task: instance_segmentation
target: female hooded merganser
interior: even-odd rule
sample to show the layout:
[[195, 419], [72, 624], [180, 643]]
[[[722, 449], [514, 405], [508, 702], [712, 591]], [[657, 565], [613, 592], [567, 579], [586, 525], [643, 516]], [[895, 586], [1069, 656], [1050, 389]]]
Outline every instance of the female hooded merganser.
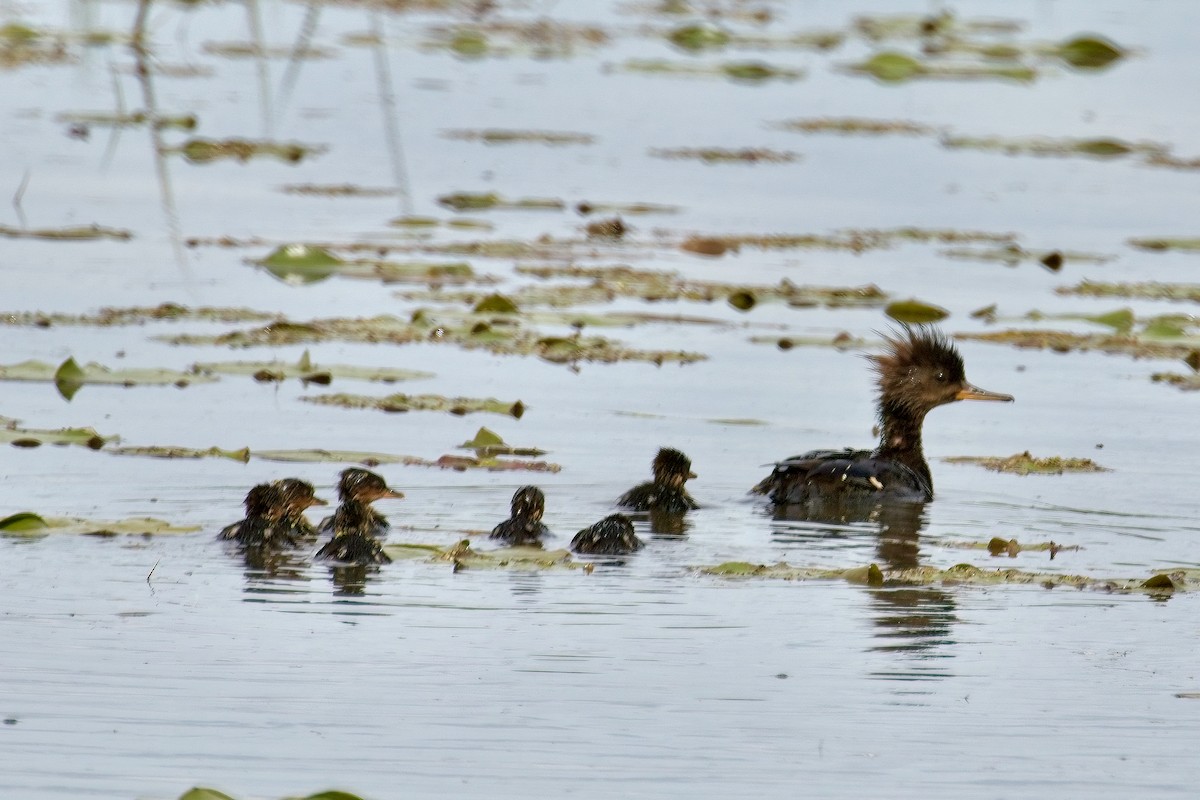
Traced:
[[328, 504], [326, 500], [316, 497], [314, 487], [306, 481], [295, 478], [287, 478], [276, 481], [272, 484], [280, 493], [283, 512], [281, 522], [292, 536], [302, 539], [314, 540], [318, 533], [316, 527], [311, 524], [304, 515], [304, 511], [309, 507]]
[[371, 516], [372, 509], [366, 504], [349, 501], [341, 504], [332, 517], [333, 538], [318, 550], [316, 558], [357, 565], [391, 563], [392, 559], [382, 550], [382, 544], [373, 536], [374, 522]]
[[631, 519], [621, 514], [613, 514], [577, 533], [571, 542], [571, 550], [581, 554], [612, 555], [625, 555], [642, 548], [644, 543], [636, 536]]
[[[380, 499], [404, 499], [404, 494], [389, 488], [383, 478], [376, 474], [362, 468], [347, 468], [339, 475], [338, 492], [342, 505], [355, 504], [364, 507], [347, 518], [365, 519], [367, 525], [366, 532], [373, 536], [383, 535], [389, 527], [386, 517], [370, 507], [370, 503]], [[321, 533], [334, 531], [335, 515], [324, 519], [319, 526]]]
[[243, 520], [228, 526], [220, 532], [218, 539], [237, 541], [242, 547], [265, 547], [278, 548], [294, 546], [298, 543], [283, 521], [285, 513], [285, 499], [278, 486], [271, 484], [258, 484], [247, 493], [244, 502], [246, 516]]
[[652, 463], [653, 481], [638, 485], [617, 499], [617, 505], [636, 511], [647, 511], [680, 514], [700, 507], [684, 487], [685, 481], [698, 477], [691, 471], [691, 462], [685, 454], [678, 450], [670, 448], [660, 448]]
[[490, 534], [490, 538], [502, 540], [511, 545], [540, 545], [542, 537], [549, 536], [549, 530], [542, 522], [545, 506], [545, 497], [542, 491], [534, 486], [525, 486], [518, 489], [514, 494], [511, 501], [511, 517], [495, 527]]
[[817, 450], [777, 463], [773, 472], [750, 491], [767, 495], [776, 507], [798, 504], [817, 505], [848, 500], [874, 502], [885, 500], [923, 502], [933, 499], [932, 477], [922, 451], [921, 434], [925, 415], [935, 407], [960, 400], [1013, 401], [1013, 396], [978, 389], [966, 381], [963, 360], [955, 348], [938, 330], [923, 328], [913, 329], [906, 327], [886, 339], [889, 353], [871, 357], [879, 382], [878, 412], [881, 437], [876, 450]]

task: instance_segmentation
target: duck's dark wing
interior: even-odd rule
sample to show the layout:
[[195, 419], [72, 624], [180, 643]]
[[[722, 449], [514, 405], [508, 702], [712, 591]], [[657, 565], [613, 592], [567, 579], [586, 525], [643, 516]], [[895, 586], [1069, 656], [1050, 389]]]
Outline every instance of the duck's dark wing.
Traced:
[[680, 487], [663, 486], [652, 482], [648, 482], [633, 488], [617, 499], [617, 506], [635, 511], [657, 511], [680, 514], [701, 507], [687, 491]]
[[548, 528], [538, 521], [513, 517], [495, 526], [490, 535], [491, 539], [501, 540], [511, 545], [540, 545], [542, 538], [550, 535]]
[[798, 504], [811, 505], [815, 502], [851, 497], [873, 500], [929, 501], [933, 494], [925, 482], [911, 469], [894, 461], [872, 458], [872, 451], [845, 449], [815, 451], [778, 462], [770, 475], [751, 490], [755, 493], [768, 495], [775, 506]]
[[380, 543], [374, 538], [357, 533], [338, 535], [318, 550], [316, 558], [352, 564], [375, 564], [391, 563], [392, 559], [384, 552]]

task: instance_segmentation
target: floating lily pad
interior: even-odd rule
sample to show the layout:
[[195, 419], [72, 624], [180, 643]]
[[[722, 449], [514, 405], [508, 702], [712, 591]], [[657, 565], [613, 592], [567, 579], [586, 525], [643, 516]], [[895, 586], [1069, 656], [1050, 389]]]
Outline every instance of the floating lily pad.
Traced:
[[712, 24], [702, 23], [682, 26], [669, 32], [667, 39], [675, 46], [687, 51], [694, 52], [724, 48], [731, 40], [730, 34], [724, 30]]
[[289, 364], [276, 361], [264, 362], [200, 362], [192, 366], [193, 372], [201, 374], [217, 373], [239, 375], [249, 375], [262, 382], [277, 382], [289, 379], [297, 379], [306, 383], [328, 384], [334, 378], [340, 378], [387, 383], [435, 377], [433, 373], [423, 371], [381, 367], [367, 367], [347, 365], [321, 365], [313, 364], [307, 349], [296, 364]]
[[789, 163], [798, 159], [800, 154], [790, 151], [778, 151], [765, 148], [745, 148], [739, 149], [717, 148], [683, 148], [663, 149], [650, 149], [649, 154], [654, 157], [666, 159], [685, 159], [698, 160], [708, 164], [725, 163]]
[[711, 77], [726, 78], [742, 83], [758, 83], [775, 79], [789, 81], [800, 80], [804, 75], [803, 70], [779, 67], [759, 61], [731, 62], [716, 65], [689, 63], [675, 61], [634, 59], [626, 61], [623, 65], [624, 70], [637, 73], [653, 75], [692, 77]]
[[1125, 50], [1106, 39], [1100, 37], [1080, 36], [1062, 43], [1056, 52], [1063, 61], [1078, 69], [1091, 70], [1104, 69], [1125, 56]]
[[58, 228], [19, 228], [0, 224], [0, 236], [12, 238], [42, 239], [60, 241], [92, 241], [102, 239], [109, 239], [123, 241], [132, 239], [133, 235], [129, 230], [112, 228], [95, 224], [84, 226], [77, 226]]
[[293, 143], [281, 143], [233, 138], [224, 140], [214, 140], [198, 138], [189, 140], [178, 147], [163, 149], [167, 153], [179, 153], [190, 162], [200, 164], [227, 159], [232, 159], [244, 163], [255, 157], [270, 156], [289, 163], [298, 163], [308, 157], [323, 152], [323, 147]]
[[947, 457], [942, 460], [949, 463], [974, 464], [993, 471], [1010, 473], [1024, 476], [1033, 474], [1044, 475], [1059, 475], [1069, 472], [1073, 473], [1086, 472], [1105, 472], [1112, 471], [1086, 458], [1042, 457], [1033, 457], [1028, 451], [1008, 457], [973, 457], [969, 456]]
[[178, 800], [235, 800], [235, 798], [217, 790], [205, 787], [194, 787], [182, 795]]
[[0, 519], [0, 534], [27, 534], [45, 529], [49, 526], [42, 517], [32, 512], [19, 512]]
[[460, 449], [473, 450], [479, 458], [492, 458], [498, 455], [533, 457], [538, 457], [546, 454], [546, 451], [537, 448], [525, 447], [516, 447], [506, 444], [500, 436], [486, 427], [481, 427], [473, 439], [460, 445]]
[[1015, 539], [1005, 539], [1001, 537], [993, 537], [986, 542], [954, 541], [946, 541], [938, 542], [940, 546], [961, 549], [981, 550], [985, 549], [993, 556], [1006, 555], [1010, 557], [1014, 557], [1023, 552], [1048, 552], [1052, 560], [1059, 552], [1072, 551], [1083, 549], [1078, 545], [1066, 546], [1058, 544], [1052, 541], [1027, 544], [1022, 544]]
[[949, 316], [949, 311], [937, 306], [913, 299], [902, 301], [896, 301], [887, 305], [884, 310], [887, 315], [896, 321], [907, 324], [924, 324], [941, 321]]
[[414, 411], [439, 411], [460, 415], [478, 412], [494, 413], [519, 418], [524, 414], [525, 406], [521, 401], [507, 402], [489, 398], [483, 399], [459, 397], [452, 398], [429, 394], [421, 395], [393, 394], [382, 398], [354, 394], [340, 393], [300, 398], [310, 403], [356, 409], [374, 409], [394, 413]]
[[903, 53], [895, 52], [880, 52], [865, 61], [846, 65], [844, 69], [849, 72], [869, 75], [882, 83], [900, 83], [915, 79], [997, 79], [1028, 82], [1037, 78], [1037, 73], [1033, 68], [1018, 64], [966, 63], [946, 63], [923, 61]]
[[271, 274], [285, 283], [294, 284], [307, 284], [322, 281], [333, 275], [344, 262], [324, 248], [302, 244], [281, 245], [258, 263]]

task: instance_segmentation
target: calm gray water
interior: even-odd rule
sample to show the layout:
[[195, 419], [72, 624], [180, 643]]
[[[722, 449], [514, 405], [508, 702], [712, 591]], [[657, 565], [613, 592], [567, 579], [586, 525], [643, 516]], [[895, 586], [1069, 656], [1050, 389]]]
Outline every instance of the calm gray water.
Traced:
[[[592, 308], [704, 317], [720, 325], [659, 323], [594, 331], [637, 347], [702, 351], [709, 360], [684, 366], [637, 363], [564, 365], [439, 345], [310, 344], [313, 361], [423, 369], [436, 377], [393, 386], [338, 380], [332, 387], [260, 384], [240, 376], [186, 388], [86, 386], [67, 404], [49, 384], [5, 382], [2, 414], [35, 428], [91, 426], [130, 445], [371, 450], [437, 459], [486, 425], [514, 444], [545, 449], [558, 474], [455, 472], [415, 466], [379, 469], [408, 498], [380, 505], [397, 526], [391, 540], [447, 544], [500, 522], [517, 485], [541, 484], [558, 542], [610, 512], [613, 498], [644, 477], [660, 444], [685, 449], [699, 474], [686, 538], [655, 538], [627, 564], [583, 572], [452, 571], [449, 565], [401, 561], [355, 580], [306, 559], [273, 573], [249, 568], [212, 540], [255, 482], [298, 474], [329, 497], [340, 464], [141, 459], [74, 447], [7, 450], [4, 510], [109, 520], [148, 515], [203, 530], [178, 536], [1, 538], [0, 797], [174, 798], [198, 783], [241, 797], [274, 798], [336, 787], [371, 797], [681, 796], [956, 797], [1194, 795], [1200, 741], [1197, 600], [1025, 586], [868, 588], [837, 581], [720, 580], [691, 569], [732, 560], [834, 568], [970, 564], [1124, 580], [1198, 566], [1195, 473], [1197, 395], [1150, 382], [1150, 374], [1184, 365], [1091, 353], [1061, 354], [962, 341], [970, 380], [1017, 397], [1015, 405], [960, 404], [933, 412], [924, 435], [939, 491], [916, 537], [895, 548], [871, 526], [777, 522], [745, 495], [773, 459], [810, 449], [872, 442], [873, 379], [859, 351], [763, 345], [752, 337], [853, 335], [870, 339], [889, 323], [881, 310], [624, 301]], [[831, 52], [747, 44], [691, 56], [669, 46], [662, 32], [704, 16], [649, 14], [655, 3], [501, 3], [482, 20], [597, 26], [607, 40], [551, 54], [493, 31], [498, 53], [471, 60], [426, 45], [440, 27], [474, 24], [469, 8], [388, 12], [332, 4], [154, 5], [147, 28], [157, 67], [149, 85], [161, 114], [196, 114], [196, 132], [162, 131], [167, 146], [194, 136], [302, 142], [327, 148], [302, 163], [158, 160], [148, 130], [94, 125], [79, 139], [60, 115], [146, 108], [125, 44], [83, 44], [86, 32], [131, 30], [130, 4], [29, 2], [0, 16], [64, 38], [67, 62], [5, 67], [0, 172], [0, 224], [41, 228], [96, 224], [132, 231], [131, 241], [3, 240], [4, 311], [82, 312], [139, 305], [242, 306], [304, 319], [410, 313], [427, 303], [395, 296], [419, 287], [340, 278], [292, 287], [245, 263], [286, 242], [412, 243], [387, 221], [407, 212], [452, 220], [435, 198], [453, 192], [679, 206], [679, 213], [624, 217], [633, 230], [623, 242], [577, 246], [575, 262], [676, 271], [690, 278], [745, 284], [871, 285], [948, 308], [948, 333], [987, 330], [970, 312], [995, 302], [999, 314], [1194, 313], [1195, 305], [1063, 297], [1052, 290], [1081, 281], [1196, 281], [1196, 254], [1134, 250], [1130, 236], [1194, 236], [1198, 174], [1125, 159], [1048, 158], [942, 148], [935, 137], [800, 135], [771, 124], [800, 116], [906, 119], [967, 136], [1115, 138], [1166, 143], [1178, 159], [1200, 157], [1193, 43], [1200, 10], [1184, 3], [967, 3], [960, 17], [1020, 20], [1021, 31], [997, 39], [1031, 45], [1102, 33], [1133, 52], [1098, 74], [1041, 61], [1036, 82], [938, 80], [885, 85], [837, 67], [913, 41], [874, 44], [849, 31], [853, 16], [881, 11], [868, 3], [766, 3], [767, 25], [738, 17], [745, 3], [715, 3], [730, 30], [776, 36], [817, 29], [849, 33]], [[910, 243], [868, 252], [751, 249], [709, 260], [678, 249], [687, 234], [803, 234], [904, 226], [1018, 233], [1021, 246], [1110, 255], [1102, 264], [1069, 261], [1062, 271], [945, 258], [942, 245]], [[299, 359], [305, 345], [240, 350], [173, 346], [155, 337], [247, 326], [164, 321], [125, 327], [5, 327], [5, 364], [31, 359], [184, 369], [194, 361]], [[343, 410], [299, 401], [329, 391], [430, 393], [524, 401], [524, 417]], [[494, 230], [432, 229], [429, 241], [582, 239], [585, 220], [572, 211], [481, 211]], [[1012, 453], [1092, 457], [1111, 473], [1017, 478], [939, 459]], [[692, 68], [750, 59], [805, 73], [802, 79], [745, 84], [710, 75], [647, 75], [625, 69], [631, 59], [667, 59]], [[651, 148], [766, 148], [798, 154], [790, 163], [712, 164], [652, 157]], [[596, 137], [590, 145], [488, 144], [445, 137], [447, 129], [567, 130]], [[950, 545], [998, 537], [1081, 547], [1000, 558]], [[532, 283], [512, 258], [468, 258], [504, 292]], [[385, 196], [324, 198], [282, 192], [297, 183], [393, 189]], [[261, 38], [273, 58], [227, 57], [220, 47]], [[288, 61], [304, 30], [325, 57]], [[247, 248], [186, 244], [218, 237], [264, 242]], [[931, 13], [928, 3], [885, 3], [887, 12]], [[1040, 326], [1093, 332], [1088, 322], [1054, 320]]]

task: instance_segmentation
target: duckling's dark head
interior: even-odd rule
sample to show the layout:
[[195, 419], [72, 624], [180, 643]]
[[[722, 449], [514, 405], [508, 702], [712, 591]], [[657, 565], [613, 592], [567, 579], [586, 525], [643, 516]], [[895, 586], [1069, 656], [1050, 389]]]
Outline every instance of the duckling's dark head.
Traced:
[[298, 513], [314, 505], [328, 505], [326, 500], [316, 497], [314, 487], [306, 481], [295, 478], [286, 478], [273, 482], [282, 499], [283, 504], [290, 511]]
[[247, 517], [254, 517], [277, 518], [282, 515], [284, 508], [283, 496], [277, 485], [263, 483], [252, 487], [246, 495], [244, 502]]
[[403, 493], [390, 489], [382, 477], [365, 469], [357, 468], [348, 468], [341, 473], [338, 488], [340, 498], [344, 501], [351, 500], [362, 503], [369, 503], [379, 499], [391, 498], [400, 500], [404, 497]]
[[692, 472], [690, 459], [681, 451], [671, 448], [661, 448], [655, 456], [652, 466], [655, 483], [677, 487], [682, 487], [686, 481], [698, 477]]
[[980, 400], [1013, 401], [1013, 396], [980, 389], [967, 382], [962, 358], [952, 343], [939, 330], [924, 327], [910, 328], [906, 327], [885, 338], [888, 346], [888, 353], [870, 357], [877, 371], [880, 390], [879, 401], [882, 414], [902, 414], [920, 419], [930, 410], [938, 406], [960, 400]]
[[523, 486], [514, 493], [511, 503], [511, 513], [513, 518], [517, 518], [534, 521], [540, 521], [544, 515], [545, 503], [544, 493], [537, 486]]

